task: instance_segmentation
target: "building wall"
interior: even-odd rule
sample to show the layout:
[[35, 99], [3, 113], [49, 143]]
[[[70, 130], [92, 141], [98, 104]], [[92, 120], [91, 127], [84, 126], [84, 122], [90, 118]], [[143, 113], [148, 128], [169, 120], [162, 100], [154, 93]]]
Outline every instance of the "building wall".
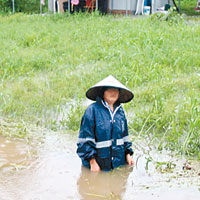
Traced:
[[130, 0], [113, 0], [113, 10], [126, 10], [126, 1], [127, 3], [127, 8], [130, 9]]
[[54, 11], [54, 7], [53, 4], [54, 4], [53, 0], [48, 0], [48, 10], [53, 12]]
[[[124, 13], [124, 11], [128, 10], [128, 12], [133, 12], [133, 14], [136, 10], [136, 8], [138, 0], [108, 0], [108, 9], [113, 11], [111, 12], [114, 13]], [[156, 12], [157, 9], [161, 7], [165, 6], [165, 4], [171, 4], [169, 5], [173, 6], [173, 1], [171, 0], [152, 0], [152, 11], [153, 13]]]
[[118, 11], [123, 11], [127, 9], [127, 10], [131, 11], [135, 11], [136, 9], [137, 0], [109, 0], [108, 4], [108, 8], [109, 10]]
[[[108, 0], [108, 12], [111, 11], [112, 11], [112, 13], [122, 14], [126, 13], [126, 9], [130, 15], [132, 12], [133, 14], [135, 13], [138, 0]], [[173, 5], [172, 0], [152, 0], [152, 13], [156, 12], [156, 9], [162, 7], [166, 5], [164, 4], [168, 4]], [[54, 0], [48, 0], [48, 7], [50, 11], [54, 12], [55, 10], [54, 4]], [[63, 2], [69, 0], [58, 0], [59, 4], [59, 8], [60, 12], [63, 12]], [[99, 2], [102, 1], [100, 0], [99, 0]], [[98, 4], [100, 5], [100, 3]]]

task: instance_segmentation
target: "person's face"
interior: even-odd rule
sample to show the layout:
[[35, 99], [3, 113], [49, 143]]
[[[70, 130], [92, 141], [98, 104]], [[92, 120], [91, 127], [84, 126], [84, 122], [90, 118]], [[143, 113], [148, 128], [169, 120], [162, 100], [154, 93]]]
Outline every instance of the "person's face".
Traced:
[[115, 88], [108, 88], [104, 93], [104, 100], [109, 104], [113, 104], [118, 100], [119, 96], [119, 89]]

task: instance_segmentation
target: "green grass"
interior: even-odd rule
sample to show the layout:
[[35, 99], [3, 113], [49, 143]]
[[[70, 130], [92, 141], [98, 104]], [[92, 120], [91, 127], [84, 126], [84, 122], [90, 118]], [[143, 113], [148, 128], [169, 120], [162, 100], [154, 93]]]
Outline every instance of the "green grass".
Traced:
[[200, 53], [199, 36], [200, 28], [199, 24], [200, 20], [195, 19], [194, 23], [189, 23], [178, 16], [160, 20], [155, 17], [149, 18], [135, 18], [103, 16], [93, 13], [92, 15], [82, 14], [77, 14], [73, 16], [65, 15], [32, 16], [19, 14], [12, 16], [0, 16], [0, 23], [1, 28], [0, 35], [0, 112], [2, 117], [16, 120], [18, 119], [54, 130], [61, 129], [67, 129], [78, 130], [81, 118], [85, 108], [85, 93], [88, 88], [111, 73], [134, 92], [135, 96], [133, 101], [124, 105], [128, 117], [130, 132], [133, 138], [142, 137], [150, 143], [155, 144], [158, 149], [167, 148], [198, 157], [200, 149], [200, 81]]
[[[195, 8], [197, 4], [197, 0], [181, 0], [181, 13], [184, 13], [189, 16], [200, 16], [200, 12], [197, 12], [193, 9]], [[175, 1], [177, 5], [178, 7], [179, 5], [179, 0], [175, 0]]]

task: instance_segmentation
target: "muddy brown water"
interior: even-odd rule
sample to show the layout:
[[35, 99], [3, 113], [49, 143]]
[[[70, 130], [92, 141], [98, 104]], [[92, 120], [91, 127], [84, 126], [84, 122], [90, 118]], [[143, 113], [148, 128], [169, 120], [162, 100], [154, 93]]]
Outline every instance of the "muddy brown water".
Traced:
[[[0, 137], [0, 200], [64, 200], [73, 199], [77, 200], [81, 199], [86, 200], [118, 199], [127, 200], [151, 200], [155, 199], [164, 200], [170, 199], [183, 200], [200, 200], [200, 177], [197, 173], [200, 166], [198, 162], [193, 166], [197, 166], [195, 170], [183, 171], [184, 159], [177, 158], [168, 152], [164, 152], [160, 153], [152, 150], [146, 155], [142, 149], [143, 144], [139, 142], [135, 149], [134, 159], [136, 163], [134, 167], [125, 166], [117, 169], [110, 172], [92, 173], [87, 169], [81, 167], [81, 163], [75, 152], [76, 150], [76, 142], [77, 136], [70, 134], [50, 134], [46, 135], [42, 145], [35, 146], [34, 148], [26, 144], [23, 140], [9, 139], [5, 137]], [[158, 161], [171, 161], [176, 163], [176, 167], [170, 172], [164, 172], [156, 169], [155, 162], [149, 162], [147, 167], [147, 157], [149, 156]], [[37, 154], [32, 152], [37, 148]], [[144, 169], [148, 167], [148, 170]]]

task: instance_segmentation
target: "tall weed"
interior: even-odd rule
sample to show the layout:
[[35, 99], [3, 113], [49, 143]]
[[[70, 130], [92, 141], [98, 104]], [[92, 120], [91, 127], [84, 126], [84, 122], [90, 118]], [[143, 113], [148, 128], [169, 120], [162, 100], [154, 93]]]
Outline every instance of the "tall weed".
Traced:
[[[166, 148], [197, 156], [199, 149], [199, 94], [200, 55], [199, 36], [200, 28], [197, 24], [177, 23], [169, 23], [165, 20], [151, 20], [147, 18], [133, 18], [114, 16], [100, 16], [97, 12], [91, 15], [81, 13], [73, 15], [60, 15], [32, 16], [19, 14], [14, 16], [0, 17], [1, 28], [0, 35], [0, 103], [0, 110], [1, 116], [28, 121], [53, 129], [69, 129], [78, 130], [81, 118], [85, 108], [83, 103], [86, 98], [85, 93], [88, 88], [108, 75], [112, 74], [134, 92], [135, 96], [132, 102], [124, 105], [126, 111], [132, 137], [143, 137], [150, 143], [156, 143], [158, 149]], [[64, 108], [72, 101], [76, 102], [70, 104], [69, 109]]]

